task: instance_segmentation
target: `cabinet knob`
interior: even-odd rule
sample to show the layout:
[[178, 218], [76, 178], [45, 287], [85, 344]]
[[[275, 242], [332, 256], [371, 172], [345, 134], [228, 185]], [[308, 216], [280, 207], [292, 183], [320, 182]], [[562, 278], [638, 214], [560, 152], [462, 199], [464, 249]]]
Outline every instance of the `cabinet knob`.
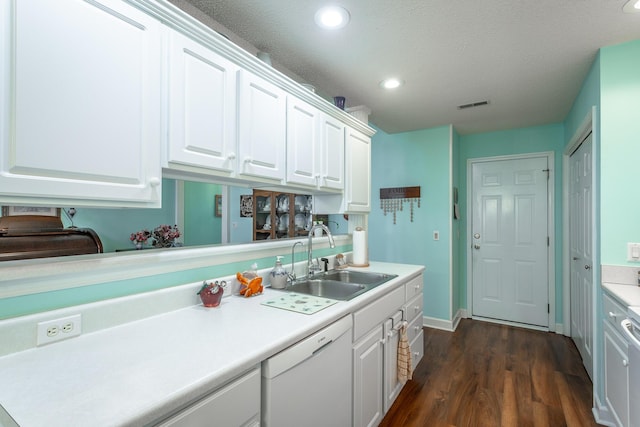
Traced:
[[623, 360], [622, 362], [623, 366], [627, 367], [628, 365], [628, 360], [624, 359]]
[[419, 332], [421, 328], [420, 326], [415, 326], [414, 329], [416, 332]]
[[615, 319], [617, 317], [616, 314], [610, 311], [609, 313], [608, 311], [608, 316], [613, 319]]
[[149, 179], [149, 185], [152, 187], [157, 187], [160, 185], [161, 181], [159, 178], [155, 177]]
[[252, 162], [252, 158], [250, 157], [245, 157], [244, 162], [245, 163], [250, 163]]
[[412, 354], [416, 357], [419, 357], [420, 353], [419, 352], [415, 352]]
[[227, 155], [227, 159], [230, 160], [234, 160], [236, 158], [236, 154], [235, 152], [231, 152]]
[[415, 285], [415, 290], [419, 290], [421, 286], [422, 285], [419, 284]]

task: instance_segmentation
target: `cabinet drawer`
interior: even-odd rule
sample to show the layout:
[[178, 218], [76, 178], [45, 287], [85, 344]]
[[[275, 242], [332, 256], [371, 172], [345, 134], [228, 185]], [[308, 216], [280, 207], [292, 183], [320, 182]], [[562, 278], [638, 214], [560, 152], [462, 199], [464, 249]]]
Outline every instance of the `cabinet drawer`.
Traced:
[[416, 316], [409, 324], [407, 330], [408, 341], [411, 343], [422, 331], [423, 325], [423, 316]]
[[403, 310], [405, 313], [405, 319], [411, 323], [417, 317], [422, 317], [423, 307], [423, 294], [421, 293], [417, 295], [411, 300], [404, 305]]
[[405, 297], [406, 301], [410, 300], [418, 294], [422, 293], [423, 285], [423, 275], [419, 275], [411, 280], [405, 284]]
[[421, 330], [417, 337], [410, 343], [411, 354], [412, 368], [415, 372], [416, 367], [421, 360], [424, 354], [424, 332]]
[[251, 426], [259, 424], [260, 416], [260, 386], [261, 382], [260, 369], [255, 369], [245, 375], [207, 396], [166, 420], [156, 426], [159, 427], [184, 427], [210, 425], [214, 420], [216, 425], [235, 426]]
[[621, 326], [620, 322], [626, 318], [627, 311], [625, 307], [609, 295], [605, 293], [603, 296], [603, 316], [606, 322], [612, 325], [617, 332], [624, 336], [624, 333]]
[[354, 332], [353, 341], [355, 342], [367, 332], [387, 319], [394, 311], [398, 310], [403, 306], [405, 293], [403, 285], [392, 291], [353, 314], [353, 334]]

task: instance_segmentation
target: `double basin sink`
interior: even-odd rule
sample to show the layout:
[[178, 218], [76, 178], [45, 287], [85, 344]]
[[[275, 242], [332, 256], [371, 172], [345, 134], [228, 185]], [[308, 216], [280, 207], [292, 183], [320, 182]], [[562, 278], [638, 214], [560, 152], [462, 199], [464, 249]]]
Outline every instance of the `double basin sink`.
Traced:
[[284, 289], [284, 291], [293, 292], [344, 301], [349, 300], [366, 292], [398, 276], [396, 275], [368, 272], [363, 272], [347, 270], [334, 270], [317, 274], [310, 278], [295, 281], [292, 285]]

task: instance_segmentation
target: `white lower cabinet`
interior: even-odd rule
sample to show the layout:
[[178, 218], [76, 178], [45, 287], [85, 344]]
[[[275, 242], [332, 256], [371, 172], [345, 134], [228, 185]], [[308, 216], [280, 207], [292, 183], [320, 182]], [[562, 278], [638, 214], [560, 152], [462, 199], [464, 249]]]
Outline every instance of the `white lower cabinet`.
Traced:
[[161, 160], [160, 156], [162, 47], [160, 22], [124, 1], [108, 0], [51, 2], [47, 0], [5, 0], [0, 6], [0, 23], [4, 29], [0, 44], [0, 98], [3, 105], [0, 109], [0, 203], [5, 204], [31, 203], [52, 206], [70, 205], [79, 206], [160, 207], [161, 194]]
[[354, 397], [353, 426], [375, 426], [381, 421], [384, 415], [383, 398], [383, 374], [384, 350], [383, 329], [381, 324], [355, 344], [353, 349], [354, 369]]
[[[412, 363], [414, 370], [423, 355], [422, 308], [422, 286], [423, 276], [420, 275], [352, 314], [354, 318], [353, 328], [354, 334], [353, 355], [354, 373], [353, 404], [353, 426], [357, 427], [378, 425], [399, 394], [404, 384], [399, 382], [397, 376], [397, 351], [400, 337], [399, 330], [403, 321], [408, 321], [407, 337], [410, 342], [412, 357]], [[412, 298], [407, 301], [407, 295]]]
[[260, 369], [256, 368], [248, 373], [226, 385], [169, 418], [156, 425], [160, 427], [199, 427], [206, 426], [245, 427], [256, 427], [260, 425], [261, 380]]
[[621, 334], [621, 326], [615, 314], [627, 312], [622, 307], [605, 294], [603, 300], [604, 311], [603, 324], [604, 352], [604, 381], [605, 401], [618, 426], [629, 427], [629, 371], [628, 344]]

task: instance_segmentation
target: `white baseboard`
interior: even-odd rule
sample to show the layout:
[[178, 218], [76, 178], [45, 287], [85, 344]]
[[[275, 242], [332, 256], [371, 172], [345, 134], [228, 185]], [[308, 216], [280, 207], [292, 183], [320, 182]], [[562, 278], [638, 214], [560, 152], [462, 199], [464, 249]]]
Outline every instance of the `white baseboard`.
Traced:
[[466, 318], [466, 310], [460, 309], [455, 315], [453, 320], [446, 320], [425, 316], [423, 316], [423, 326], [447, 331], [451, 332], [455, 331], [459, 323], [462, 318]]
[[592, 410], [596, 423], [612, 427], [617, 427], [616, 423], [613, 416], [609, 410], [607, 406], [602, 405], [600, 401], [596, 395], [594, 405], [596, 406]]

